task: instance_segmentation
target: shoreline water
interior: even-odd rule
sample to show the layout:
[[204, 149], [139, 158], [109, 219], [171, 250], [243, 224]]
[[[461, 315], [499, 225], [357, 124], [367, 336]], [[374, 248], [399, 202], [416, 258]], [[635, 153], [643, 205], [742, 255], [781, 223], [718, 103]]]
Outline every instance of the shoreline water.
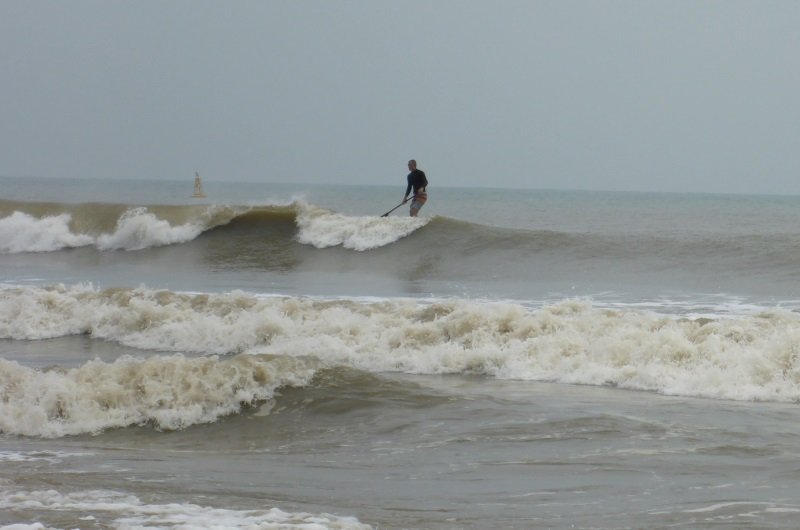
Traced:
[[[799, 510], [792, 471], [797, 430], [784, 423], [794, 416], [794, 406], [675, 398], [606, 388], [538, 383], [488, 381], [482, 378], [382, 376], [368, 386], [336, 383], [310, 391], [288, 389], [273, 403], [219, 422], [182, 430], [159, 432], [148, 426], [107, 432], [98, 437], [69, 437], [52, 441], [32, 439], [6, 440], [3, 456], [16, 476], [14, 496], [0, 495], [0, 505], [15, 510], [0, 517], [2, 524], [35, 520], [57, 527], [118, 527], [133, 523], [169, 529], [186, 520], [199, 524], [224, 523], [233, 526], [258, 522], [265, 528], [289, 528], [313, 521], [325, 528], [518, 528], [573, 527], [592, 528], [696, 526], [727, 528], [731, 519], [746, 521], [744, 527], [791, 527]], [[293, 515], [281, 526], [266, 516], [275, 507]], [[778, 423], [785, 424], [777, 441], [769, 432]]]

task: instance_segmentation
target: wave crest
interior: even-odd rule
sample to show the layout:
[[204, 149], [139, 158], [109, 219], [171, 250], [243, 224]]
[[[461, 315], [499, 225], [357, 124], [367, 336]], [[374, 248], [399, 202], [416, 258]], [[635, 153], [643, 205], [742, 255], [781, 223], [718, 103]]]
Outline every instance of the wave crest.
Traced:
[[[47, 213], [38, 217], [26, 212], [16, 211], [0, 219], [0, 252], [8, 254], [30, 252], [51, 252], [71, 248], [93, 246], [99, 250], [134, 250], [183, 243], [193, 240], [207, 230], [228, 222], [245, 211], [241, 208], [213, 206], [196, 213], [193, 208], [166, 210], [166, 218], [161, 218], [148, 207], [125, 208], [119, 213], [107, 205], [82, 205], [73, 212]], [[109, 215], [114, 216], [114, 228], [106, 229]], [[182, 217], [189, 217], [183, 223], [177, 220]]]
[[192, 222], [174, 226], [165, 220], [159, 219], [144, 207], [129, 209], [121, 216], [113, 233], [100, 235], [95, 242], [95, 246], [101, 250], [140, 250], [145, 248], [186, 242], [194, 239], [203, 232], [205, 228], [203, 224]]
[[122, 205], [96, 204], [66, 205], [30, 203], [0, 203], [0, 211], [12, 212], [5, 217], [0, 217], [0, 253], [51, 252], [69, 248], [92, 246], [102, 251], [113, 250], [139, 250], [155, 247], [187, 243], [218, 227], [231, 225], [245, 233], [252, 231], [261, 234], [273, 233], [286, 223], [293, 223], [296, 229], [295, 240], [300, 243], [322, 248], [337, 246], [353, 250], [362, 251], [389, 245], [409, 235], [429, 222], [428, 218], [357, 216], [350, 216], [320, 208], [299, 199], [289, 205], [235, 206], [214, 205], [210, 206], [173, 206], [129, 207]]
[[7, 217], [0, 219], [0, 253], [45, 252], [91, 245], [95, 239], [85, 234], [73, 234], [70, 229], [71, 215], [66, 213], [40, 218], [18, 211]]
[[429, 222], [429, 218], [363, 216], [359, 217], [347, 216], [310, 205], [302, 204], [299, 210], [296, 222], [299, 229], [297, 239], [300, 243], [313, 245], [318, 248], [338, 246], [353, 250], [362, 251], [378, 248], [395, 242], [409, 235]]
[[277, 388], [288, 385], [306, 385], [315, 372], [314, 363], [309, 360], [242, 355], [229, 359], [213, 357], [189, 358], [179, 355], [151, 357], [145, 360], [124, 356], [109, 364], [95, 359], [78, 368], [41, 371], [22, 366], [15, 362], [0, 359], [0, 432], [8, 434], [49, 437], [99, 432], [105, 429], [148, 424], [164, 429], [179, 429], [195, 424], [213, 422], [222, 416], [238, 412], [243, 405], [272, 398]]
[[794, 346], [800, 333], [800, 315], [782, 309], [725, 318], [677, 318], [634, 309], [602, 309], [587, 301], [568, 300], [535, 309], [512, 303], [487, 303], [456, 299], [427, 303], [409, 300], [366, 302], [280, 297], [259, 298], [243, 293], [193, 295], [143, 289], [101, 290], [85, 287], [21, 288], [0, 290], [0, 338], [33, 339], [81, 333], [143, 349], [217, 354], [230, 352], [297, 357], [313, 356], [330, 366], [346, 366], [374, 373], [398, 371], [422, 374], [477, 374], [499, 378], [611, 386], [679, 395], [741, 400], [800, 401], [800, 361]]

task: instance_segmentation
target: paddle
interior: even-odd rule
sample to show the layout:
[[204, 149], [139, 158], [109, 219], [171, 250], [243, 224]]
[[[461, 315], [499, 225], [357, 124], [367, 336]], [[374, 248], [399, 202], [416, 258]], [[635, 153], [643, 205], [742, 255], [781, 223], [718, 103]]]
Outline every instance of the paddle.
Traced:
[[408, 200], [412, 200], [417, 196], [415, 195], [405, 200], [381, 216], [382, 217], [386, 217], [395, 210], [406, 203]]

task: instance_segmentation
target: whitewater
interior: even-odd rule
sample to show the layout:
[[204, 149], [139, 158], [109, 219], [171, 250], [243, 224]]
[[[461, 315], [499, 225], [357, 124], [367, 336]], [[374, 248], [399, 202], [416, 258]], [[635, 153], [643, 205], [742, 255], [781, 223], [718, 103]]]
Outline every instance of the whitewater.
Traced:
[[[428, 219], [358, 217], [342, 215], [307, 203], [301, 200], [286, 205], [226, 206], [157, 208], [155, 213], [146, 207], [116, 207], [107, 204], [105, 210], [116, 210], [118, 217], [109, 231], [108, 216], [91, 216], [98, 205], [73, 206], [31, 203], [25, 205], [0, 201], [0, 213], [14, 209], [13, 213], [0, 218], [0, 253], [52, 252], [72, 248], [91, 246], [99, 250], [140, 250], [148, 248], [186, 243], [195, 239], [203, 233], [246, 216], [279, 217], [293, 213], [298, 230], [296, 241], [319, 248], [335, 246], [361, 251], [377, 248], [394, 242], [426, 224]], [[37, 212], [48, 212], [38, 217], [15, 208]], [[189, 219], [181, 224], [175, 224], [175, 219], [181, 217]], [[75, 222], [73, 215], [84, 218], [82, 223]], [[158, 210], [165, 212], [165, 218], [159, 217]]]
[[800, 508], [793, 465], [800, 430], [794, 420], [800, 395], [800, 293], [797, 288], [799, 198], [779, 197], [438, 188], [418, 219], [401, 210], [381, 218], [398, 194], [396, 188], [207, 182], [205, 201], [190, 199], [191, 183], [4, 179], [0, 208], [0, 528], [397, 528], [698, 527], [793, 528]]
[[[367, 302], [255, 296], [240, 292], [218, 295], [194, 295], [142, 289], [100, 291], [89, 286], [45, 288], [4, 288], [0, 312], [0, 339], [39, 340], [80, 334], [144, 350], [179, 354], [138, 360], [126, 356], [112, 363], [90, 361], [77, 368], [41, 371], [0, 360], [3, 386], [0, 430], [5, 433], [49, 436], [80, 433], [151, 422], [162, 428], [181, 428], [238, 411], [241, 403], [252, 405], [271, 398], [278, 386], [307, 384], [313, 371], [307, 361], [274, 367], [278, 360], [312, 358], [320, 366], [353, 368], [374, 373], [451, 374], [488, 376], [496, 378], [612, 386], [675, 395], [729, 399], [797, 402], [800, 398], [800, 364], [796, 345], [800, 336], [800, 314], [775, 310], [738, 318], [674, 318], [641, 311], [597, 308], [587, 301], [568, 301], [535, 309], [509, 303], [479, 303], [460, 300], [421, 302], [410, 300]], [[205, 355], [188, 359], [185, 354]]]

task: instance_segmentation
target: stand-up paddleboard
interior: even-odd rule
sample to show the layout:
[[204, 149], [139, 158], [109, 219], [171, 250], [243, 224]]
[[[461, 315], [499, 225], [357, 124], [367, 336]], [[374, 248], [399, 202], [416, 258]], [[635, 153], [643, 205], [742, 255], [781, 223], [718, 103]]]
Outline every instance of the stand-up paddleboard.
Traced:
[[191, 198], [206, 198], [206, 194], [203, 192], [201, 180], [197, 171], [195, 174], [194, 188], [194, 192]]

